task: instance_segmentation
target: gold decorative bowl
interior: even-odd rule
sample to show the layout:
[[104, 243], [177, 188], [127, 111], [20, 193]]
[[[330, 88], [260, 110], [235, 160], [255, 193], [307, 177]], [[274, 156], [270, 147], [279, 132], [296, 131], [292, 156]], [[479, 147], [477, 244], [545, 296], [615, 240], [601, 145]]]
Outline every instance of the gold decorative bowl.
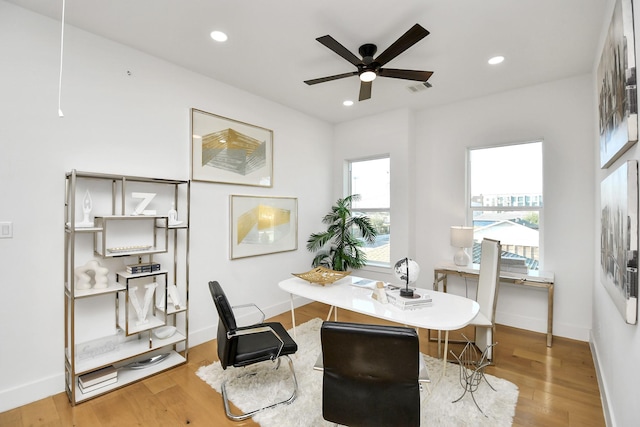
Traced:
[[351, 271], [337, 271], [325, 268], [326, 267], [317, 267], [307, 272], [298, 274], [292, 273], [293, 275], [311, 283], [315, 283], [324, 286], [333, 283], [338, 280], [351, 274]]

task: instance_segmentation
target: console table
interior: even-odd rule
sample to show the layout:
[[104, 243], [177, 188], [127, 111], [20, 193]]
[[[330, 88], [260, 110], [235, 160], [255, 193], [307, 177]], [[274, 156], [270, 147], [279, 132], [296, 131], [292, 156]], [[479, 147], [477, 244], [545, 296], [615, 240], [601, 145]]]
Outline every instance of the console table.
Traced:
[[[503, 271], [500, 272], [500, 281], [503, 282], [518, 285], [539, 288], [546, 288], [548, 295], [547, 337], [547, 346], [552, 347], [553, 309], [554, 274], [535, 270], [529, 270], [528, 274]], [[439, 288], [439, 283], [443, 283], [443, 292], [447, 292], [447, 277], [450, 275], [468, 278], [477, 279], [479, 275], [480, 268], [479, 264], [473, 264], [470, 266], [458, 266], [452, 263], [442, 262], [434, 266], [434, 278], [433, 289], [437, 291]]]

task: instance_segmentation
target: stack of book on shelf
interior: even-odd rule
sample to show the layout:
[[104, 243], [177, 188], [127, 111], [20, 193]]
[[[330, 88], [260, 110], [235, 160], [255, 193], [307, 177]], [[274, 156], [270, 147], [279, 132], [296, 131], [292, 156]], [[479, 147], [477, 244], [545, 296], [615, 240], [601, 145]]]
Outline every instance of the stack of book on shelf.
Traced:
[[101, 388], [116, 383], [117, 381], [117, 370], [112, 366], [107, 366], [107, 367], [79, 376], [78, 381], [80, 390], [84, 393], [87, 393]]
[[141, 263], [139, 264], [132, 264], [126, 266], [126, 271], [132, 274], [149, 273], [161, 270], [160, 269], [160, 263]]
[[521, 258], [512, 258], [502, 257], [500, 263], [500, 267], [501, 271], [528, 274], [528, 268], [525, 262], [525, 259]]
[[430, 296], [426, 293], [420, 293], [414, 291], [414, 298], [408, 298], [400, 296], [400, 289], [388, 289], [386, 292], [388, 301], [392, 304], [404, 310], [411, 309], [415, 309], [432, 306], [432, 300]]

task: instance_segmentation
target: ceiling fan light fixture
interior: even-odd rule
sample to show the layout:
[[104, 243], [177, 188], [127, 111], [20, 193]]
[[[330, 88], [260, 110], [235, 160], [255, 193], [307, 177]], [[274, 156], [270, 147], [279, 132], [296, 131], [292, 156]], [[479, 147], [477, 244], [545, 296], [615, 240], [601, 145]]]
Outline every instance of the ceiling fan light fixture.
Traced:
[[217, 31], [213, 31], [210, 33], [210, 37], [214, 40], [218, 42], [223, 42], [227, 40], [229, 38], [228, 37], [224, 32], [215, 30]]
[[360, 80], [363, 82], [370, 82], [374, 80], [377, 76], [377, 74], [375, 72], [371, 71], [363, 71], [359, 76]]

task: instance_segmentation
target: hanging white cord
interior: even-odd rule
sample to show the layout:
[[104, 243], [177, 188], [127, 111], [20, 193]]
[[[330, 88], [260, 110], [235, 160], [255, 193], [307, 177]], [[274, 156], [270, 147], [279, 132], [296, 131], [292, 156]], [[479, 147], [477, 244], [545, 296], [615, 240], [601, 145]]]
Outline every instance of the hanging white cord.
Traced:
[[60, 118], [64, 117], [61, 107], [61, 100], [62, 82], [63, 60], [64, 31], [65, 21], [65, 0], [62, 0], [62, 7], [61, 30], [60, 55], [60, 61], [59, 84], [58, 107], [58, 113]]

